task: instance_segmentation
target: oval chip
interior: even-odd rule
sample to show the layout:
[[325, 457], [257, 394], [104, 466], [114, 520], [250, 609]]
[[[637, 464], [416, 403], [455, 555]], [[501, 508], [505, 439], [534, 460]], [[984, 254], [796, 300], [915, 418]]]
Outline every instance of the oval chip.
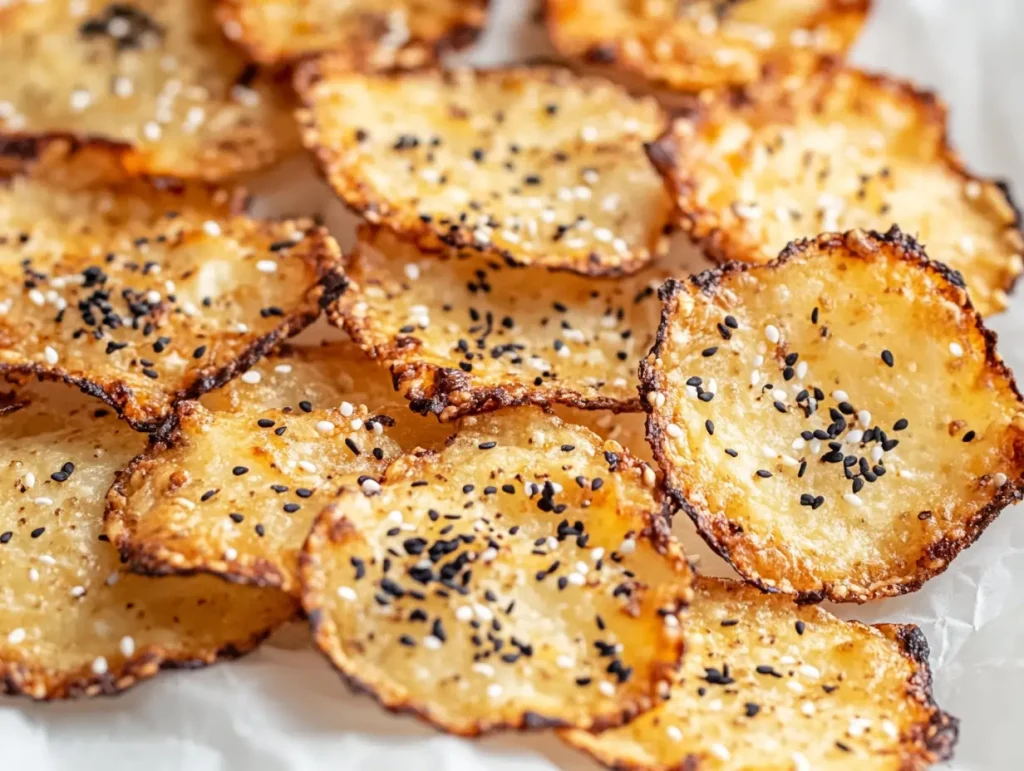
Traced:
[[299, 146], [288, 98], [221, 35], [209, 0], [133, 0], [129, 2], [45, 0], [15, 0], [0, 9], [0, 69], [8, 81], [0, 105], [0, 148], [13, 140], [20, 149], [31, 145], [32, 138], [77, 137], [103, 141], [125, 150], [124, 161], [131, 170], [185, 177], [215, 179], [265, 166]]
[[293, 617], [298, 610], [293, 600], [276, 591], [234, 586], [212, 577], [150, 579], [125, 572], [115, 549], [102, 538], [103, 498], [117, 471], [145, 446], [145, 437], [101, 407], [61, 384], [38, 384], [0, 399], [0, 442], [5, 452], [0, 474], [0, 586], [0, 692], [49, 699], [116, 693], [164, 668], [192, 667], [243, 654], [257, 645], [271, 630]]
[[826, 65], [809, 82], [784, 78], [739, 100], [725, 95], [705, 108], [695, 121], [682, 119], [650, 149], [651, 158], [666, 176], [677, 198], [683, 228], [715, 259], [768, 262], [790, 241], [814, 233], [860, 228], [884, 231], [894, 223], [927, 245], [930, 256], [963, 273], [975, 307], [985, 316], [1006, 309], [1007, 295], [1024, 267], [1020, 220], [1006, 188], [973, 175], [947, 143], [947, 108], [931, 93], [919, 91], [905, 82]]
[[653, 344], [660, 309], [655, 290], [673, 272], [670, 259], [661, 258], [635, 275], [616, 278], [588, 277], [536, 267], [511, 265], [495, 257], [456, 248], [429, 254], [383, 230], [362, 229], [358, 244], [347, 260], [348, 292], [328, 310], [330, 318], [372, 356], [390, 365], [398, 388], [410, 399], [413, 410], [446, 420], [512, 405], [561, 403], [588, 409], [638, 410], [636, 363]]
[[488, 0], [358, 0], [341, 3], [330, 0], [221, 0], [218, 15], [227, 36], [244, 47], [257, 62], [280, 64], [331, 51], [359, 51], [361, 57], [372, 62], [391, 63], [397, 61], [403, 66], [415, 65], [431, 59], [437, 53], [466, 46], [476, 39], [486, 19]]
[[853, 44], [867, 16], [871, 0], [747, 0], [743, 2], [712, 0], [681, 2], [673, 0], [546, 0], [545, 11], [549, 34], [560, 53], [599, 66], [638, 74], [654, 85], [689, 92], [749, 84], [759, 80], [764, 71], [780, 65], [795, 73], [810, 71], [824, 55], [841, 55]]
[[119, 475], [108, 497], [106, 533], [135, 571], [156, 575], [210, 573], [246, 583], [279, 588], [297, 595], [296, 558], [317, 513], [345, 483], [375, 485], [390, 460], [401, 454], [398, 445], [384, 434], [384, 427], [362, 406], [358, 412], [344, 406], [326, 410], [250, 408], [236, 412], [211, 412], [193, 401], [179, 404], [174, 425], [156, 435], [154, 443]]
[[819, 608], [795, 606], [789, 598], [766, 594], [737, 582], [701, 577], [695, 583], [694, 601], [686, 623], [687, 649], [680, 674], [667, 701], [624, 727], [596, 735], [581, 731], [560, 731], [560, 737], [610, 767], [654, 771], [685, 769], [783, 769], [827, 771], [918, 771], [950, 757], [957, 737], [957, 720], [940, 710], [932, 700], [927, 641], [917, 627], [910, 625], [871, 626], [841, 620]]
[[681, 649], [679, 613], [688, 602], [690, 575], [683, 553], [667, 533], [667, 522], [653, 490], [653, 472], [627, 454], [608, 450], [594, 434], [528, 407], [485, 418], [467, 419], [460, 434], [441, 452], [420, 451], [393, 462], [380, 486], [347, 490], [319, 517], [300, 560], [304, 605], [313, 625], [317, 644], [348, 682], [371, 692], [388, 710], [412, 712], [449, 732], [469, 736], [504, 727], [533, 728], [555, 725], [595, 728], [617, 725], [652, 706], [678, 662]]
[[64, 190], [45, 164], [30, 175], [0, 178], [0, 323], [0, 372], [35, 374], [43, 378], [64, 380], [116, 407], [136, 428], [148, 430], [160, 424], [176, 401], [209, 391], [248, 367], [279, 341], [307, 326], [344, 288], [337, 246], [324, 230], [307, 221], [263, 222], [231, 211], [229, 194], [212, 188], [161, 181], [136, 180]]
[[648, 436], [672, 494], [696, 523], [705, 540], [749, 580], [766, 589], [794, 593], [804, 600], [862, 601], [914, 591], [972, 543], [1005, 506], [1019, 499], [1024, 481], [1024, 414], [1013, 376], [995, 351], [995, 340], [971, 306], [958, 274], [930, 260], [916, 242], [894, 228], [886, 235], [853, 231], [790, 244], [778, 261], [761, 267], [735, 263], [684, 283], [669, 281], [661, 292], [665, 308], [656, 346], [641, 366], [642, 393], [649, 412]]
[[566, 70], [544, 67], [522, 67], [485, 71], [419, 71], [370, 75], [351, 71], [344, 62], [328, 57], [304, 65], [297, 77], [306, 108], [299, 112], [306, 144], [317, 155], [324, 174], [339, 196], [371, 222], [386, 226], [430, 249], [444, 244], [469, 248], [513, 262], [594, 274], [631, 273], [665, 250], [672, 205], [663, 183], [644, 156], [643, 142], [655, 139], [666, 121], [655, 100], [634, 98], [621, 88], [599, 79], [577, 77]]

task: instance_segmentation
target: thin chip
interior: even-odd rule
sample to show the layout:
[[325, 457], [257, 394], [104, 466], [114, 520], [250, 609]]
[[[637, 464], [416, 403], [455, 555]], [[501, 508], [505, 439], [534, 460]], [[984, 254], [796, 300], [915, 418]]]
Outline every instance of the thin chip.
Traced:
[[0, 507], [0, 581], [4, 588], [0, 608], [0, 692], [27, 695], [38, 700], [117, 693], [165, 668], [198, 666], [242, 654], [256, 646], [268, 632], [296, 614], [295, 601], [276, 591], [234, 586], [211, 577], [151, 579], [133, 575], [122, 566], [115, 549], [102, 539], [103, 497], [117, 470], [145, 446], [145, 437], [90, 400], [59, 384], [41, 384], [4, 397], [0, 411], [0, 443], [5, 448], [0, 483], [5, 495]]
[[881, 771], [919, 771], [951, 756], [959, 722], [938, 708], [932, 699], [927, 640], [918, 628], [909, 624], [872, 626], [841, 620], [819, 608], [795, 606], [786, 597], [766, 594], [737, 582], [703, 577], [696, 580], [693, 605], [686, 623], [687, 647], [682, 669], [668, 700], [627, 726], [597, 735], [581, 731], [560, 731], [561, 738], [613, 768], [659, 771], [695, 768], [851, 771], [869, 768]]
[[331, 0], [222, 0], [217, 13], [227, 36], [244, 47], [256, 61], [271, 64], [295, 61], [312, 55], [333, 51], [357, 51], [360, 57], [372, 63], [397, 63], [403, 66], [414, 66], [430, 60], [438, 53], [467, 46], [476, 39], [486, 19], [488, 0], [357, 0], [340, 4]]
[[594, 434], [527, 407], [495, 416], [465, 420], [462, 432], [440, 453], [426, 451], [404, 456], [392, 464], [379, 488], [346, 491], [319, 517], [300, 559], [304, 606], [314, 627], [316, 643], [348, 682], [373, 694], [388, 710], [411, 712], [451, 733], [473, 735], [501, 728], [537, 728], [555, 725], [594, 728], [614, 726], [651, 707], [675, 670], [681, 650], [679, 613], [690, 598], [690, 571], [683, 554], [669, 534], [650, 470], [627, 454], [610, 451]]
[[[684, 283], [668, 282], [662, 292], [664, 311], [657, 344], [641, 366], [642, 395], [649, 410], [648, 436], [672, 494], [696, 523], [706, 541], [749, 580], [766, 589], [798, 594], [801, 600], [862, 601], [914, 591], [972, 543], [1005, 506], [1019, 499], [1024, 481], [1024, 412], [1013, 378], [995, 350], [995, 339], [970, 305], [958, 274], [929, 259], [918, 244], [895, 229], [884, 235], [854, 231], [791, 244], [777, 262], [764, 266], [734, 264]], [[717, 382], [714, 400], [700, 401], [689, 382]]]
[[385, 225], [431, 249], [443, 244], [470, 248], [520, 264], [533, 264], [591, 274], [633, 272], [665, 250], [672, 203], [659, 176], [644, 157], [643, 142], [655, 139], [666, 119], [654, 99], [638, 99], [604, 80], [577, 77], [565, 70], [543, 67], [480, 71], [421, 71], [372, 75], [353, 72], [337, 59], [328, 58], [306, 64], [297, 78], [306, 107], [299, 114], [307, 146], [316, 153], [325, 176], [341, 198], [371, 222]]
[[215, 21], [208, 0], [134, 0], [130, 2], [38, 0], [18, 0], [0, 10], [0, 26], [5, 44], [0, 49], [0, 68], [9, 82], [0, 105], [0, 148], [9, 153], [11, 142], [19, 152], [31, 152], [32, 140], [58, 137], [99, 139], [125, 150], [124, 161], [131, 170], [185, 177], [216, 179], [265, 166], [299, 146], [288, 97], [254, 67], [224, 38]]
[[926, 244], [930, 255], [964, 274], [974, 306], [985, 316], [1005, 309], [1008, 295], [1024, 266], [1020, 221], [1005, 186], [973, 176], [947, 142], [947, 108], [931, 93], [921, 92], [906, 83], [853, 70], [824, 67], [808, 82], [781, 79], [752, 98], [737, 101], [725, 97], [711, 104], [695, 122], [682, 120], [651, 148], [651, 157], [666, 175], [676, 195], [684, 229], [716, 259], [767, 262], [790, 241], [814, 233], [860, 228], [885, 231], [894, 223]]
[[252, 364], [279, 341], [307, 326], [344, 287], [337, 246], [324, 230], [307, 221], [263, 222], [238, 214], [229, 216], [226, 195], [208, 188], [135, 180], [116, 185], [68, 190], [53, 187], [61, 177], [48, 178], [45, 165], [34, 175], [0, 180], [0, 275], [0, 372], [37, 374], [41, 378], [65, 380], [112, 405], [139, 429], [154, 429], [169, 413], [173, 402], [213, 389]]
[[243, 412], [258, 409], [290, 409], [294, 411], [321, 410], [337, 408], [347, 421], [382, 431], [406, 452], [419, 447], [438, 447], [455, 432], [453, 426], [441, 424], [432, 416], [423, 417], [410, 412], [408, 401], [395, 391], [387, 367], [368, 358], [356, 345], [346, 341], [311, 347], [284, 346], [258, 363], [244, 375], [202, 397], [201, 403], [210, 410]]
[[376, 483], [390, 461], [400, 454], [399, 446], [383, 433], [383, 424], [375, 422], [363, 406], [356, 412], [339, 408], [324, 410], [247, 408], [236, 412], [212, 413], [194, 401], [179, 404], [175, 425], [157, 436], [155, 442], [120, 474], [108, 497], [106, 533], [135, 570], [152, 575], [211, 573], [236, 581], [274, 587], [297, 595], [296, 558], [316, 515], [344, 484]]
[[329, 309], [330, 318], [371, 355], [390, 365], [397, 385], [417, 412], [437, 415], [443, 420], [513, 405], [562, 403], [584, 408], [638, 411], [636, 364], [653, 343], [660, 309], [655, 290], [672, 272], [669, 258], [662, 258], [633, 276], [596, 278], [531, 266], [513, 266], [499, 259], [467, 250], [451, 249], [428, 255], [384, 230], [362, 230], [357, 247], [348, 256], [346, 273], [351, 283], [345, 295]]
[[606, 68], [642, 75], [653, 85], [691, 92], [753, 83], [774, 67], [781, 66], [794, 73], [809, 72], [824, 55], [841, 55], [853, 44], [867, 16], [871, 0], [771, 0], [675, 2], [671, 0], [546, 0], [545, 12], [549, 33], [556, 47], [564, 55]]

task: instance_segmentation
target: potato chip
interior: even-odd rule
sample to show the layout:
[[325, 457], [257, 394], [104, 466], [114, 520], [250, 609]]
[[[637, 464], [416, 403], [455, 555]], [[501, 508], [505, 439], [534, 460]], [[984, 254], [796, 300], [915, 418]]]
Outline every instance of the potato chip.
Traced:
[[560, 737], [611, 767], [660, 771], [680, 769], [793, 769], [800, 771], [918, 770], [950, 757], [957, 737], [957, 720], [940, 710], [932, 699], [927, 643], [921, 631], [913, 625], [882, 625], [875, 627], [840, 620], [820, 608], [795, 606], [787, 597], [766, 594], [737, 582], [701, 577], [696, 580], [693, 607], [686, 623], [687, 648], [682, 669], [668, 700], [625, 727], [595, 735], [581, 731], [560, 731]]
[[853, 70], [824, 67], [810, 82], [780, 80], [753, 98], [736, 101], [726, 96], [709, 106], [696, 122], [681, 121], [651, 149], [651, 157], [666, 175], [676, 195], [684, 229], [716, 259], [767, 262], [792, 240], [809, 234], [855, 228], [885, 230], [894, 223], [927, 245], [930, 256], [963, 273], [974, 305], [984, 316], [1006, 309], [1008, 293], [1024, 267], [1020, 222], [1006, 189], [971, 174], [947, 142], [947, 109], [935, 96], [898, 81]]
[[511, 405], [563, 403], [589, 409], [638, 410], [636, 364], [653, 343], [660, 309], [655, 290], [673, 272], [671, 259], [661, 258], [632, 277], [596, 278], [531, 266], [518, 266], [468, 250], [449, 249], [439, 254], [427, 254], [385, 231], [364, 229], [346, 265], [350, 289], [327, 313], [369, 353], [391, 366], [395, 382], [417, 412], [437, 415], [443, 420]]
[[369, 75], [352, 71], [340, 60], [328, 58], [307, 64], [297, 77], [306, 107], [299, 114], [307, 147], [316, 153], [325, 176], [341, 198], [371, 222], [384, 225], [430, 249], [444, 244], [469, 248], [519, 264], [533, 264], [591, 274], [633, 272], [666, 249], [672, 205], [661, 179], [644, 157], [643, 142], [656, 138], [666, 117], [652, 98], [638, 99], [604, 80], [578, 77], [566, 70], [543, 67], [523, 67], [486, 71], [421, 71]]
[[394, 461], [381, 485], [347, 490], [319, 517], [299, 562], [304, 606], [314, 627], [316, 643], [349, 682], [372, 693], [389, 710], [411, 712], [451, 733], [471, 735], [505, 727], [534, 728], [556, 725], [595, 728], [617, 725], [653, 705], [676, 666], [681, 650], [679, 613], [690, 598], [690, 571], [683, 554], [669, 534], [651, 470], [627, 454], [612, 451], [587, 429], [568, 425], [533, 408], [521, 408], [492, 417], [465, 419], [462, 432], [441, 452], [419, 451]]
[[1024, 473], [1024, 415], [1013, 377], [995, 350], [995, 340], [971, 306], [958, 274], [928, 259], [918, 243], [895, 229], [884, 235], [854, 231], [791, 244], [777, 262], [764, 266], [734, 264], [684, 282], [668, 282], [662, 292], [664, 311], [657, 344], [641, 366], [642, 395], [649, 410], [648, 435], [671, 490], [711, 546], [748, 579], [763, 588], [797, 594], [802, 601], [862, 601], [914, 591], [972, 543], [1005, 506], [1020, 498]]
[[430, 60], [435, 52], [463, 47], [476, 39], [486, 19], [488, 0], [357, 0], [340, 4], [331, 0], [222, 0], [218, 12], [225, 34], [243, 46], [256, 61], [267, 63], [289, 62], [328, 51], [356, 51], [371, 61], [398, 62], [406, 67]]
[[19, 149], [31, 148], [31, 138], [86, 137], [126, 149], [123, 160], [131, 170], [186, 177], [215, 179], [264, 166], [300, 146], [292, 120], [290, 99], [243, 57], [223, 36], [215, 21], [210, 0], [133, 0], [129, 2], [37, 0], [16, 0], [0, 10], [0, 30], [5, 44], [0, 49], [0, 71], [7, 73], [9, 85], [0, 101], [0, 146], [13, 139]]
[[418, 447], [439, 447], [456, 431], [452, 426], [441, 424], [432, 416], [422, 417], [411, 412], [407, 400], [395, 391], [387, 367], [368, 358], [355, 344], [345, 341], [313, 347], [294, 347], [286, 345], [258, 363], [244, 375], [203, 396], [200, 402], [210, 410], [239, 412], [260, 409], [320, 410], [338, 408], [350, 418], [358, 414], [372, 415], [384, 428], [387, 437], [407, 452]]
[[250, 365], [282, 339], [304, 328], [344, 289], [337, 246], [324, 230], [307, 221], [264, 222], [230, 214], [229, 195], [201, 186], [134, 180], [111, 186], [55, 189], [43, 167], [37, 175], [0, 180], [0, 373], [32, 373], [48, 379], [62, 379], [111, 404], [139, 429], [152, 429], [167, 416], [174, 401], [195, 396], [221, 384]]
[[295, 576], [297, 555], [317, 514], [344, 483], [375, 485], [390, 460], [401, 454], [398, 445], [384, 434], [384, 424], [361, 406], [357, 413], [350, 405], [323, 410], [250, 408], [234, 412], [213, 413], [193, 401], [178, 406], [175, 424], [156, 438], [155, 442], [120, 474], [108, 498], [106, 533], [136, 571], [157, 575], [206, 572], [243, 582], [298, 592]]
[[145, 438], [101, 407], [60, 384], [41, 384], [5, 396], [0, 411], [0, 443], [5, 448], [0, 483], [5, 495], [0, 514], [0, 692], [49, 699], [116, 693], [164, 668], [197, 666], [242, 654], [256, 646], [271, 629], [293, 617], [298, 610], [293, 600], [276, 591], [234, 586], [211, 577], [152, 579], [127, 573], [114, 549], [102, 537], [103, 498], [118, 469], [145, 446]]
[[764, 71], [780, 65], [795, 73], [810, 71], [823, 56], [843, 54], [853, 43], [866, 19], [871, 0], [749, 0], [745, 2], [701, 0], [686, 2], [671, 0], [546, 0], [546, 19], [551, 39], [562, 54], [611, 69], [640, 74], [653, 85], [690, 92], [758, 82]]

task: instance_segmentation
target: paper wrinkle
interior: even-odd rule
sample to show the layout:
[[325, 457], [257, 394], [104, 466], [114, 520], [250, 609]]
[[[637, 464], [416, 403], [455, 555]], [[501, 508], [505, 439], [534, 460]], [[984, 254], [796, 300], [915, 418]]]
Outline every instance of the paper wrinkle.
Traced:
[[[446, 737], [410, 718], [388, 715], [368, 696], [352, 695], [320, 656], [303, 646], [305, 632], [291, 629], [245, 659], [201, 671], [165, 674], [118, 697], [77, 703], [33, 704], [25, 700], [0, 699], [0, 770], [157, 771], [304, 771], [328, 768], [350, 771], [414, 768], [418, 771], [552, 771], [556, 769], [596, 769], [595, 765], [548, 735], [513, 734], [472, 742]], [[1024, 720], [1024, 593], [1014, 585], [1024, 583], [1024, 525], [1019, 508], [1007, 511], [950, 569], [913, 595], [858, 607], [829, 607], [846, 618], [919, 624], [930, 642], [937, 702], [963, 720], [954, 771], [1009, 771], [1023, 767], [1017, 734]], [[1013, 0], [876, 0], [872, 18], [853, 55], [859, 65], [912, 78], [923, 86], [936, 88], [951, 106], [952, 139], [973, 169], [1013, 180], [1024, 193], [1024, 144], [1014, 137], [1024, 123], [1024, 97], [1016, 80], [1024, 69], [1024, 3]], [[322, 213], [344, 248], [352, 244], [356, 218], [342, 208], [306, 159], [298, 158], [265, 175], [254, 187], [274, 194], [257, 202], [257, 213], [294, 214]], [[493, 0], [492, 23], [478, 48], [457, 58], [458, 62], [487, 64], [553, 54], [527, 0]], [[1000, 350], [1011, 366], [1024, 374], [1024, 300], [1018, 298], [1010, 311], [991, 322], [1001, 338]], [[702, 571], [729, 575], [731, 571], [698, 540], [683, 517], [675, 526], [689, 548], [700, 554]], [[324, 327], [301, 337], [310, 343]]]

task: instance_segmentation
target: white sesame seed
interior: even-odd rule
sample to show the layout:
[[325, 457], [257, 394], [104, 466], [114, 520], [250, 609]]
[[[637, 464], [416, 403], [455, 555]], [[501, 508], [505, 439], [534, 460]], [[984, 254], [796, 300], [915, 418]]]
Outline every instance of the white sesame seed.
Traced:
[[343, 417], [351, 417], [354, 411], [354, 408], [352, 404], [346, 401], [341, 403], [339, 410]]
[[33, 502], [39, 505], [48, 506], [54, 503], [53, 499], [43, 496], [35, 498]]
[[162, 130], [159, 124], [154, 121], [147, 121], [143, 127], [143, 134], [145, 138], [151, 141], [158, 141], [162, 135]]
[[500, 698], [504, 691], [503, 687], [497, 683], [490, 683], [487, 688], [486, 691], [488, 698], [494, 700]]
[[224, 550], [224, 558], [229, 561], [233, 561], [237, 559], [238, 555], [237, 548], [229, 547]]
[[242, 374], [240, 379], [247, 384], [256, 384], [260, 382], [261, 378], [260, 372], [255, 371], [251, 370]]
[[463, 622], [468, 622], [473, 620], [473, 613], [471, 608], [467, 605], [463, 605], [458, 608], [455, 613], [456, 619]]
[[797, 669], [801, 674], [812, 679], [820, 679], [820, 672], [815, 666], [804, 664]]
[[808, 365], [806, 361], [800, 361], [797, 365], [795, 371], [797, 378], [802, 380], [806, 377], [808, 370]]
[[161, 295], [158, 291], [154, 290], [149, 290], [145, 296], [146, 301], [151, 305], [157, 305], [161, 300]]
[[29, 300], [36, 306], [41, 306], [45, 304], [46, 300], [44, 295], [39, 289], [33, 288], [28, 293]]
[[881, 730], [891, 738], [896, 738], [898, 735], [898, 731], [895, 725], [891, 720], [886, 719], [881, 722]]
[[787, 687], [795, 693], [800, 694], [804, 693], [805, 689], [803, 685], [799, 682], [791, 679], [787, 683]]
[[108, 664], [106, 658], [102, 656], [98, 656], [93, 661], [91, 667], [94, 674], [99, 675], [105, 674], [108, 670]]
[[242, 322], [238, 322], [235, 327], [236, 333], [242, 334], [246, 334], [249, 330], [248, 326]]
[[23, 486], [27, 489], [30, 489], [35, 486], [36, 478], [33, 472], [29, 471], [25, 475], [22, 481]]
[[219, 237], [222, 233], [221, 226], [216, 221], [210, 220], [206, 220], [203, 224], [203, 231], [208, 235], [212, 237]]
[[8, 633], [7, 637], [8, 643], [15, 645], [19, 644], [26, 639], [26, 631], [22, 628], [19, 627]]
[[351, 420], [349, 425], [352, 431], [357, 431], [363, 427], [363, 422], [361, 418], [356, 418]]
[[317, 469], [316, 465], [310, 462], [305, 460], [298, 461], [299, 468], [308, 473], [316, 473]]
[[1007, 477], [1004, 473], [998, 472], [993, 475], [993, 482], [997, 487], [1001, 487], [1007, 483]]
[[482, 662], [477, 662], [472, 665], [471, 670], [484, 677], [493, 677], [495, 674], [495, 670], [492, 665]]
[[806, 443], [802, 437], [797, 437], [791, 444], [792, 449], [796, 450], [800, 450], [804, 448]]
[[420, 269], [418, 265], [414, 263], [406, 263], [404, 270], [405, 274], [408, 279], [414, 281], [418, 280], [420, 277]]
[[336, 591], [338, 597], [348, 601], [355, 601], [357, 598], [357, 594], [351, 587], [345, 586], [340, 586]]
[[870, 455], [872, 462], [876, 463], [881, 460], [884, 453], [884, 451], [880, 445], [875, 445], [872, 449]]
[[815, 706], [812, 702], [808, 701], [801, 704], [801, 711], [805, 716], [809, 717], [813, 716], [816, 712]]
[[277, 271], [278, 265], [276, 261], [267, 259], [258, 261], [256, 265], [258, 271], [265, 273], [273, 273]]
[[[596, 548], [592, 549], [590, 554], [591, 558], [595, 562], [600, 560], [604, 557], [605, 553], [605, 549], [601, 547]], [[1004, 476], [1004, 483], [1005, 481], [1005, 474]]]
[[772, 391], [772, 398], [777, 401], [784, 401], [789, 397], [785, 390], [777, 388]]
[[720, 743], [714, 743], [708, 748], [712, 755], [723, 761], [727, 761], [731, 759], [731, 753], [725, 746]]
[[683, 436], [683, 431], [678, 425], [674, 423], [669, 423], [666, 428], [666, 432], [670, 437], [674, 438], [678, 438]]
[[636, 541], [632, 538], [625, 538], [622, 542], [618, 550], [619, 554], [626, 555], [633, 553], [636, 547]]
[[565, 669], [569, 669], [575, 666], [575, 660], [573, 657], [563, 654], [556, 657], [556, 665], [561, 668]]
[[90, 106], [93, 100], [90, 92], [85, 89], [78, 88], [73, 90], [70, 95], [70, 107], [73, 112], [81, 112]]
[[845, 391], [841, 390], [834, 390], [831, 395], [837, 401], [848, 401], [849, 397]]
[[579, 133], [584, 142], [591, 142], [596, 140], [599, 134], [597, 128], [590, 126], [584, 126]]
[[611, 682], [605, 680], [598, 683], [598, 689], [603, 696], [609, 697], [613, 696], [615, 692], [615, 688]]
[[281, 374], [288, 374], [292, 372], [292, 366], [288, 364], [280, 364], [275, 367], [275, 372]]
[[128, 98], [132, 96], [134, 92], [134, 86], [133, 82], [130, 78], [123, 76], [117, 76], [113, 83], [113, 93], [120, 98]]
[[440, 639], [433, 635], [428, 635], [422, 641], [425, 648], [429, 650], [437, 650], [441, 648], [443, 644]]
[[55, 349], [50, 346], [46, 346], [44, 349], [44, 358], [45, 362], [51, 366], [57, 364], [59, 358], [57, 353]]
[[366, 479], [361, 483], [361, 488], [364, 494], [370, 495], [381, 491], [381, 487], [374, 479]]
[[846, 437], [846, 443], [851, 444], [856, 444], [861, 442], [863, 438], [863, 431], [855, 429], [849, 432]]
[[856, 717], [851, 719], [850, 723], [847, 729], [847, 734], [852, 737], [856, 738], [862, 736], [871, 725], [871, 720]]
[[761, 373], [756, 369], [751, 372], [750, 379], [750, 384], [752, 387], [758, 385], [760, 381], [761, 377]]
[[28, 574], [30, 581], [35, 582], [39, 580], [40, 576], [39, 571], [33, 567], [29, 569]]
[[682, 741], [683, 735], [680, 729], [673, 725], [671, 725], [666, 728], [666, 732], [669, 738], [673, 741], [677, 742]]
[[570, 573], [567, 577], [568, 583], [578, 586], [583, 586], [586, 581], [585, 577], [582, 573]]
[[779, 342], [781, 335], [779, 329], [775, 326], [770, 324], [765, 326], [764, 331], [765, 335], [769, 342], [774, 344]]
[[485, 551], [481, 553], [481, 560], [484, 562], [491, 562], [496, 558], [498, 553], [497, 550], [492, 547], [488, 547]]
[[804, 755], [799, 752], [795, 752], [792, 756], [794, 767], [794, 771], [811, 771], [812, 768], [810, 763]]
[[953, 356], [958, 358], [963, 356], [964, 352], [963, 348], [959, 343], [954, 341], [949, 343], [949, 351]]
[[872, 417], [870, 412], [866, 410], [861, 410], [857, 415], [858, 422], [862, 428], [867, 429], [870, 425]]
[[84, 587], [79, 585], [74, 587], [69, 591], [72, 597], [79, 598], [85, 595], [86, 591]]
[[851, 493], [846, 493], [842, 496], [846, 502], [852, 506], [856, 507], [860, 507], [863, 503], [861, 498], [857, 494]]
[[134, 654], [136, 647], [133, 637], [125, 635], [127, 636], [122, 637], [119, 644], [119, 648], [121, 652], [125, 657], [129, 657]]
[[321, 420], [316, 423], [316, 428], [317, 432], [324, 434], [328, 434], [332, 433], [335, 429], [335, 425], [331, 422], [326, 420]]

